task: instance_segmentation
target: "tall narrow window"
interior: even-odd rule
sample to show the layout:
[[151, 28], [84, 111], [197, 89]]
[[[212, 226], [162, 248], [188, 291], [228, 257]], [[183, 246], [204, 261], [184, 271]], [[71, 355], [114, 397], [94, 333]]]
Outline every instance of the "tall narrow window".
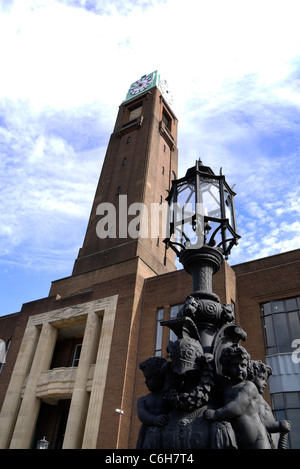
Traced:
[[163, 308], [159, 308], [157, 311], [156, 324], [156, 335], [155, 350], [154, 355], [157, 356], [161, 356], [162, 348], [162, 340], [163, 328], [160, 323], [163, 319], [164, 314], [164, 310]]
[[0, 340], [0, 374], [1, 372], [3, 367], [6, 360], [6, 356], [8, 352], [11, 343], [11, 339], [9, 339], [6, 343], [2, 340]]
[[171, 130], [172, 123], [172, 119], [170, 115], [164, 107], [162, 115], [162, 120], [166, 127], [170, 130]]
[[72, 365], [73, 367], [77, 367], [79, 363], [80, 356], [82, 345], [83, 344], [77, 344], [75, 348], [75, 350]]
[[[177, 313], [178, 314], [180, 309], [182, 305], [180, 304], [181, 305], [172, 306], [170, 310], [170, 319], [173, 318], [177, 317]], [[172, 341], [176, 341], [177, 339], [177, 337], [175, 333], [171, 330], [170, 329], [169, 339]]]

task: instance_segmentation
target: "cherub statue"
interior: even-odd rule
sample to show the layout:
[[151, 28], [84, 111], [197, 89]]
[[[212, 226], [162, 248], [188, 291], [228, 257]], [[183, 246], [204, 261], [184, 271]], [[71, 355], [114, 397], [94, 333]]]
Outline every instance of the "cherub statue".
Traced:
[[150, 392], [150, 393], [145, 396], [140, 397], [137, 402], [137, 411], [138, 417], [142, 424], [139, 434], [137, 444], [137, 449], [158, 449], [162, 447], [161, 438], [161, 428], [165, 426], [169, 421], [168, 414], [169, 410], [168, 403], [162, 396], [162, 392], [164, 377], [161, 371], [163, 366], [167, 362], [164, 358], [155, 356], [149, 358], [138, 365], [143, 372], [145, 378], [145, 382]]
[[[282, 449], [285, 445], [286, 441], [286, 434], [290, 431], [291, 425], [288, 420], [284, 420], [276, 421], [273, 414], [271, 409], [267, 402], [263, 399], [262, 395], [266, 387], [268, 379], [272, 373], [272, 369], [261, 361], [257, 360], [258, 361], [250, 361], [250, 372], [247, 378], [256, 385], [259, 393], [259, 408], [260, 416], [267, 430], [271, 434], [276, 433], [280, 433], [280, 437], [278, 447]], [[272, 440], [270, 436], [271, 444], [273, 444]]]
[[208, 409], [204, 412], [204, 417], [209, 421], [229, 421], [235, 433], [238, 449], [270, 449], [271, 447], [268, 434], [260, 416], [260, 396], [255, 384], [247, 379], [249, 367], [250, 356], [244, 348], [237, 344], [233, 344], [223, 350], [220, 358], [220, 362], [222, 366], [222, 372], [225, 379], [223, 396], [224, 406], [216, 410]]

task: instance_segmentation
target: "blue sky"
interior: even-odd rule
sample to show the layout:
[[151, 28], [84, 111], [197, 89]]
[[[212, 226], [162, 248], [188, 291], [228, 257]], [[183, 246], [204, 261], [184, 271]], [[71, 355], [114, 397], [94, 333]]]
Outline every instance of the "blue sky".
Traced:
[[230, 185], [235, 184], [238, 231], [242, 238], [229, 260], [233, 264], [300, 248], [300, 57], [299, 0], [209, 0], [142, 0], [133, 2], [108, 0], [1, 0], [0, 5], [0, 169], [1, 173], [0, 194], [0, 315], [18, 312], [23, 303], [48, 296], [51, 281], [70, 275], [78, 250], [82, 244], [99, 175], [108, 142], [120, 104], [125, 97], [130, 84], [143, 75], [156, 70], [168, 81], [174, 96], [173, 109], [179, 120], [178, 148], [181, 177], [199, 157], [217, 173], [221, 166]]

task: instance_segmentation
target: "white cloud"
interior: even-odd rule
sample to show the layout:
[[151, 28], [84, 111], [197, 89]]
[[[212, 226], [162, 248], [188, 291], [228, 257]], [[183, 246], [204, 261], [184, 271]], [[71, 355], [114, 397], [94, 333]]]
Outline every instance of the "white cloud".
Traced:
[[[290, 71], [290, 61], [299, 51], [299, 40], [297, 18], [297, 2], [270, 2], [210, 1], [189, 0], [183, 5], [181, 1], [154, 3], [155, 7], [141, 8], [127, 2], [106, 2], [103, 8], [103, 2], [68, 2], [21, 0], [15, 2], [11, 13], [2, 15], [1, 28], [1, 44], [10, 44], [1, 54], [8, 73], [2, 76], [2, 91], [7, 90], [11, 97], [29, 97], [38, 106], [51, 103], [57, 107], [73, 106], [100, 97], [107, 103], [107, 96], [116, 95], [116, 104], [126, 95], [123, 83], [160, 67], [175, 87], [180, 111], [188, 100], [205, 96], [210, 106], [229, 96], [224, 95], [224, 80], [232, 80], [256, 72], [262, 85], [276, 83]], [[75, 8], [75, 4], [89, 9]], [[130, 14], [125, 15], [126, 7]]]
[[16, 0], [0, 5], [0, 169], [4, 176], [0, 193], [2, 212], [1, 228], [3, 263], [27, 265], [57, 269], [71, 265], [82, 241], [104, 155], [120, 104], [125, 97], [129, 85], [136, 79], [157, 69], [169, 82], [175, 98], [174, 110], [179, 120], [178, 141], [180, 176], [200, 157], [217, 173], [221, 166], [231, 186], [235, 183], [238, 232], [243, 236], [239, 246], [232, 251], [231, 264], [299, 247], [298, 220], [300, 208], [299, 178], [300, 118], [299, 78], [300, 58], [299, 1], [217, 0], [166, 0], [130, 2], [111, 0]]
[[[25, 103], [20, 102], [19, 105], [6, 101], [5, 109], [0, 109], [0, 113], [6, 117], [0, 136], [1, 159], [2, 167], [5, 176], [0, 194], [1, 212], [1, 251], [6, 255], [1, 261], [5, 263], [11, 262], [12, 256], [19, 257], [19, 263], [28, 264], [28, 253], [32, 251], [36, 254], [35, 264], [36, 268], [43, 267], [46, 258], [48, 269], [49, 255], [45, 256], [48, 250], [54, 254], [53, 267], [57, 266], [55, 252], [60, 250], [61, 258], [67, 259], [71, 248], [74, 256], [80, 242], [77, 235], [76, 226], [86, 222], [86, 217], [91, 205], [104, 153], [103, 143], [95, 138], [93, 145], [81, 130], [77, 133], [81, 136], [81, 145], [68, 143], [70, 136], [64, 126], [53, 120], [53, 116], [47, 111], [41, 115], [36, 113]], [[84, 122], [89, 120], [89, 112], [93, 113], [93, 109], [88, 109], [86, 114], [73, 115], [69, 110], [63, 117], [73, 118], [73, 125], [85, 126]]]

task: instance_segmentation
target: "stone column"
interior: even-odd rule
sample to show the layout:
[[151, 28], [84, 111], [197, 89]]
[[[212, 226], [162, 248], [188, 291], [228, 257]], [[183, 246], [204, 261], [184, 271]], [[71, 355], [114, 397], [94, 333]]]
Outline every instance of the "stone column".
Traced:
[[103, 319], [100, 339], [98, 349], [95, 367], [90, 399], [83, 440], [82, 449], [95, 449], [97, 444], [98, 433], [101, 416], [104, 393], [111, 346], [114, 324], [116, 308], [116, 299], [114, 299], [105, 311]]
[[48, 323], [44, 323], [41, 332], [30, 371], [24, 393], [10, 446], [11, 449], [29, 449], [31, 444], [40, 407], [41, 400], [36, 397], [36, 392], [38, 381], [42, 372], [48, 369], [50, 365], [57, 336], [57, 329]]
[[101, 327], [101, 319], [96, 313], [92, 312], [88, 315], [84, 334], [80, 358], [77, 370], [71, 402], [63, 445], [63, 449], [76, 449], [81, 448], [82, 440], [88, 405], [87, 381], [91, 362], [96, 360], [96, 354]]
[[21, 395], [22, 389], [26, 376], [29, 372], [40, 331], [36, 326], [31, 324], [30, 320], [25, 330], [23, 338], [14, 368], [9, 385], [8, 387], [0, 416], [0, 449], [4, 449], [8, 448], [16, 420], [21, 400]]

